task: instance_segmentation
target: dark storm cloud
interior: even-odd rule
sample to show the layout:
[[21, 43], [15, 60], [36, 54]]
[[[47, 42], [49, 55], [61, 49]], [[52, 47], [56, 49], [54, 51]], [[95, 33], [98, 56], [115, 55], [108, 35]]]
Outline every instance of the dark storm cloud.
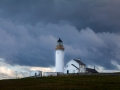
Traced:
[[113, 32], [118, 32], [120, 28], [119, 26], [120, 22], [120, 10], [119, 12], [120, 4], [119, 6], [120, 2], [119, 0], [79, 0], [19, 0], [0, 0], [0, 16], [3, 18], [11, 19], [17, 22], [24, 23], [30, 23], [35, 24], [41, 21], [46, 23], [50, 23], [50, 22], [54, 23], [58, 23], [64, 21], [71, 23], [71, 24], [76, 26], [78, 29], [79, 30], [82, 28], [90, 27], [91, 28], [96, 32], [108, 31]]
[[82, 29], [79, 33], [75, 26], [72, 26], [68, 24], [63, 25], [59, 24], [49, 24], [39, 23], [35, 26], [30, 26], [29, 24], [25, 25], [16, 25], [12, 22], [4, 20], [1, 19], [0, 26], [1, 24], [0, 33], [0, 57], [5, 59], [7, 63], [14, 64], [24, 65], [35, 66], [54, 66], [55, 58], [55, 52], [54, 54], [57, 39], [60, 37], [63, 40], [65, 48], [65, 63], [74, 58], [76, 58], [80, 57], [85, 64], [90, 65], [98, 65], [103, 67], [106, 69], [117, 69], [117, 67], [111, 63], [113, 62], [111, 61], [116, 61], [119, 65], [120, 56], [119, 58], [120, 51], [119, 53], [120, 47], [120, 36], [116, 34], [112, 33], [96, 33], [91, 29], [90, 28]]
[[82, 61], [88, 65], [94, 66], [95, 65], [100, 66], [105, 68], [103, 69], [119, 69], [120, 59], [120, 37], [118, 33], [119, 29], [120, 19], [119, 21], [120, 13], [118, 9], [120, 1], [116, 0], [96, 0], [98, 1], [90, 0], [35, 0], [0, 0], [0, 58], [4, 58], [7, 63], [14, 64], [33, 66], [54, 66], [55, 56], [55, 50], [56, 42], [59, 37], [63, 40], [65, 48], [65, 63], [74, 58], [80, 57]]
[[[0, 52], [0, 57], [5, 59], [5, 60], [11, 64], [29, 65], [34, 66], [52, 66], [54, 62], [54, 50], [56, 43], [53, 43], [55, 44], [51, 46], [51, 42], [53, 44], [52, 40], [53, 41], [56, 42], [56, 39], [52, 38], [52, 36], [47, 36], [47, 34], [45, 38], [44, 33], [46, 33], [46, 30], [41, 31], [39, 28], [41, 25], [42, 24], [38, 25], [39, 27], [35, 26], [36, 27], [30, 26], [16, 25], [12, 22], [1, 19], [0, 20]], [[39, 31], [41, 33], [38, 33], [38, 29]], [[34, 33], [36, 35], [33, 35], [33, 31]], [[28, 29], [31, 28], [30, 30]], [[47, 29], [48, 31], [48, 28]], [[45, 39], [46, 38], [48, 39]]]

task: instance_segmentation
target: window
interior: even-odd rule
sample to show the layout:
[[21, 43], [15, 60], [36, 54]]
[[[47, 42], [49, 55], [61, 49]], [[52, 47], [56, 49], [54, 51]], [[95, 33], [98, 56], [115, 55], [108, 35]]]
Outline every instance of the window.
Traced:
[[85, 66], [84, 65], [80, 65], [81, 68], [85, 68]]
[[73, 73], [75, 73], [75, 70], [73, 70]]
[[84, 66], [80, 65], [81, 68]]
[[63, 45], [63, 43], [62, 42], [58, 42], [57, 45]]

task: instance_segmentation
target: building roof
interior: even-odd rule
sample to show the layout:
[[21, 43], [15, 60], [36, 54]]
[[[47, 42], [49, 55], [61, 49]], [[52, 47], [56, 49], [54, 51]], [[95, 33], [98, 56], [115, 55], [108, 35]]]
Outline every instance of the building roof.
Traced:
[[94, 69], [88, 68], [86, 68], [86, 71], [93, 73], [98, 73], [98, 71]]
[[81, 59], [77, 60], [79, 59], [72, 59], [81, 65], [86, 65], [84, 63], [79, 60]]

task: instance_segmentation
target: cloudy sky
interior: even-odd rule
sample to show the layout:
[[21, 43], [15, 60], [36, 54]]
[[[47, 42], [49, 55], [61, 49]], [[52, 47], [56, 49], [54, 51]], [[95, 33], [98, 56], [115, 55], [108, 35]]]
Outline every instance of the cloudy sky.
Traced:
[[[61, 38], [63, 41], [65, 49], [65, 63], [74, 58], [81, 58], [82, 62], [84, 62], [88, 67], [92, 67], [96, 66], [97, 70], [102, 71], [106, 70], [110, 70], [119, 71], [120, 69], [120, 9], [119, 11], [120, 5], [120, 0], [0, 0], [0, 47], [1, 73], [6, 75], [10, 77], [11, 75], [15, 73], [16, 69], [19, 66], [21, 72], [27, 70], [25, 71], [29, 71], [32, 67], [36, 67], [40, 69], [50, 69], [50, 67], [54, 67], [55, 63], [55, 48], [58, 38]], [[7, 69], [10, 73], [5, 72]]]

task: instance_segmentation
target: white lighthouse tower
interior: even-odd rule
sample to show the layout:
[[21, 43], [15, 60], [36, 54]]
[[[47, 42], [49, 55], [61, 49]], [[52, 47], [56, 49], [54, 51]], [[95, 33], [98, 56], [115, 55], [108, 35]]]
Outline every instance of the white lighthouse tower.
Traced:
[[56, 50], [55, 54], [56, 52], [55, 59], [55, 66], [56, 70], [54, 71], [58, 72], [62, 72], [63, 74], [64, 70], [64, 49], [62, 40], [59, 38], [58, 42], [57, 40], [57, 45], [55, 49], [56, 49]]

